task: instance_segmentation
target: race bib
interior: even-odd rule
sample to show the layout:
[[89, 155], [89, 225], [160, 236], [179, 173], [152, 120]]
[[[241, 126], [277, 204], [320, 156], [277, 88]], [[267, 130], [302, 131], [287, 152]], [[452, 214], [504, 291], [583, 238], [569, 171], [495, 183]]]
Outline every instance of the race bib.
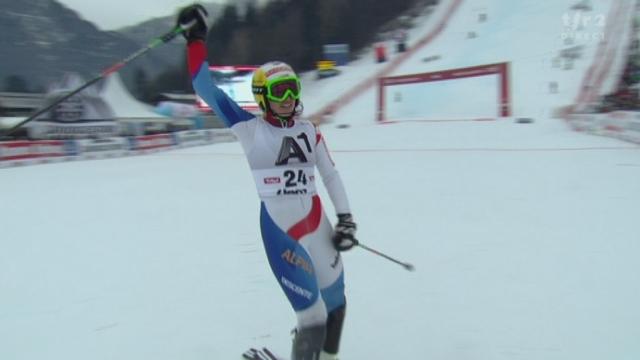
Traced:
[[290, 167], [278, 169], [264, 169], [252, 171], [257, 188], [260, 197], [288, 196], [289, 195], [316, 195], [314, 167], [300, 167], [298, 168]]

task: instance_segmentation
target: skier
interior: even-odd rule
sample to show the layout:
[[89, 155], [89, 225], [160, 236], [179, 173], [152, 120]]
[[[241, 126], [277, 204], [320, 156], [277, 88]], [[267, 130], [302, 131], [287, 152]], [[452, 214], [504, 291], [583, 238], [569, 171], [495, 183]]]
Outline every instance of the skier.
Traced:
[[[298, 118], [302, 110], [300, 80], [288, 64], [276, 61], [266, 63], [255, 71], [252, 80], [252, 93], [261, 110], [261, 115], [254, 115], [245, 111], [213, 83], [209, 74], [205, 41], [207, 34], [206, 11], [201, 5], [195, 4], [182, 9], [178, 16], [178, 24], [184, 26], [196, 23], [183, 33], [187, 41], [188, 66], [194, 89], [236, 135], [242, 146], [252, 172], [261, 201], [260, 224], [263, 242], [271, 269], [296, 314], [297, 322], [291, 355], [292, 360], [336, 360], [346, 308], [343, 267], [339, 251], [347, 251], [357, 244], [355, 237], [356, 228], [342, 180], [331, 159], [324, 139], [318, 128], [308, 121]], [[317, 168], [337, 213], [338, 221], [334, 230], [324, 211], [315, 186], [315, 168]]]

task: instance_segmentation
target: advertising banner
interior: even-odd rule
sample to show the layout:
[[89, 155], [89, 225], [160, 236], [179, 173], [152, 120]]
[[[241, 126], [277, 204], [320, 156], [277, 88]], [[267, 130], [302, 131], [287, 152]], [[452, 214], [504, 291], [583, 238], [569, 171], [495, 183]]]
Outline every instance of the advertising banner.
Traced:
[[236, 141], [236, 138], [230, 129], [210, 129], [204, 130], [188, 131], [141, 136], [92, 139], [44, 140], [28, 141], [28, 140], [0, 142], [0, 168], [33, 164], [92, 159], [110, 158], [151, 153], [186, 147]]
[[121, 156], [127, 155], [128, 147], [128, 143], [126, 138], [105, 138], [103, 139], [84, 139], [75, 141], [78, 153], [85, 158], [101, 158]]
[[55, 158], [78, 155], [72, 142], [57, 140], [50, 141], [18, 141], [0, 142], [0, 162], [31, 161], [31, 160]]
[[133, 151], [141, 151], [154, 150], [171, 147], [177, 145], [175, 137], [171, 134], [159, 134], [155, 135], [151, 135], [139, 136], [129, 138], [129, 149]]

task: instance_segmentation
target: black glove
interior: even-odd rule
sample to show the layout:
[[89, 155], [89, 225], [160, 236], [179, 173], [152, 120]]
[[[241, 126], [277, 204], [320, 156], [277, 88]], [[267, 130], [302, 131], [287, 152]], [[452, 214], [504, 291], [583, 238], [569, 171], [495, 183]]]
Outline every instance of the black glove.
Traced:
[[177, 20], [177, 26], [187, 27], [193, 24], [190, 28], [186, 29], [182, 34], [188, 42], [196, 40], [205, 40], [207, 35], [207, 27], [206, 20], [208, 13], [202, 5], [198, 4], [194, 4], [189, 6], [182, 8], [179, 13]]
[[341, 251], [345, 251], [350, 249], [358, 244], [355, 234], [357, 227], [355, 223], [351, 214], [338, 214], [338, 222], [334, 230], [334, 234], [332, 238], [333, 243], [336, 250]]

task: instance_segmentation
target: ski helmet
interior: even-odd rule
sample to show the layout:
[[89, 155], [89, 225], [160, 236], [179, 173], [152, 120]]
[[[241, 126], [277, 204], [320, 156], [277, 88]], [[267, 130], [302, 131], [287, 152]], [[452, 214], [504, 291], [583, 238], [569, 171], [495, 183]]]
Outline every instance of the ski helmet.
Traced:
[[[298, 102], [300, 94], [300, 82], [298, 77], [292, 68], [288, 64], [278, 61], [273, 61], [264, 64], [254, 71], [252, 82], [252, 91], [256, 102], [263, 111], [268, 111], [268, 104], [267, 100], [272, 100], [281, 101], [290, 96]], [[283, 86], [276, 86], [281, 83]]]

